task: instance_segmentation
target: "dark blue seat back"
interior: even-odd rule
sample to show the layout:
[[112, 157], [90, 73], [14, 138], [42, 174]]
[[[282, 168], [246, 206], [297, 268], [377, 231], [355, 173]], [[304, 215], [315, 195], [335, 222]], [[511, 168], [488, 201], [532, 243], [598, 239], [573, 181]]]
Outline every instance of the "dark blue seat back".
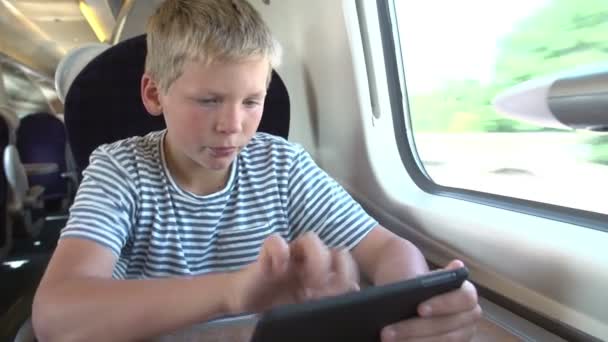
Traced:
[[60, 175], [66, 171], [66, 152], [67, 136], [64, 124], [60, 119], [53, 115], [48, 113], [36, 113], [25, 116], [21, 120], [17, 132], [17, 147], [22, 163], [26, 164], [31, 163], [55, 163], [58, 167], [57, 171], [49, 174], [28, 176], [30, 186], [39, 185], [45, 188], [43, 200], [62, 199], [68, 197], [68, 187], [67, 180]]
[[[89, 155], [99, 145], [138, 135], [142, 136], [152, 131], [166, 128], [163, 116], [152, 116], [147, 113], [140, 96], [140, 83], [144, 70], [146, 51], [147, 53], [145, 35], [141, 35], [119, 43], [103, 52], [89, 63], [74, 80], [66, 96], [64, 114], [68, 137], [79, 175], [88, 164]], [[290, 112], [290, 104], [287, 89], [277, 73], [273, 71], [272, 79], [268, 91], [263, 115], [259, 130], [287, 138], [289, 130]]]

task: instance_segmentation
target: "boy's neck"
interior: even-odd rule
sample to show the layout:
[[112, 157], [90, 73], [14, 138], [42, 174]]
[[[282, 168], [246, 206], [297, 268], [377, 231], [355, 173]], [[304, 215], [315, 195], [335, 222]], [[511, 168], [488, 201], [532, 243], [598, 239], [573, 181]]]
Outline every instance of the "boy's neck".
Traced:
[[225, 187], [230, 175], [231, 167], [225, 170], [221, 170], [215, 171], [202, 168], [191, 161], [184, 158], [173, 151], [167, 143], [166, 136], [163, 145], [165, 161], [168, 171], [176, 184], [184, 190], [197, 195], [208, 195], [220, 191]]

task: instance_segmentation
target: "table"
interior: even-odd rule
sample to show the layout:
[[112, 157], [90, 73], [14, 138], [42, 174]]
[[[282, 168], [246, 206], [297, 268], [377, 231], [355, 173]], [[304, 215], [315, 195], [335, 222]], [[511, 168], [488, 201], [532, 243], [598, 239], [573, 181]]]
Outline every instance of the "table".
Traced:
[[235, 317], [217, 320], [192, 326], [188, 328], [160, 337], [154, 340], [156, 342], [167, 342], [174, 341], [193, 342], [197, 341], [212, 342], [245, 342], [249, 341], [253, 333], [258, 317], [257, 315], [245, 315]]
[[[248, 342], [250, 339], [258, 319], [258, 315], [248, 315], [218, 320], [196, 325], [158, 338], [153, 341], [162, 342], [177, 341], [190, 342], [197, 342], [201, 341], [208, 342]], [[484, 318], [479, 322], [477, 333], [473, 341], [476, 342], [514, 342], [522, 340], [491, 321]]]

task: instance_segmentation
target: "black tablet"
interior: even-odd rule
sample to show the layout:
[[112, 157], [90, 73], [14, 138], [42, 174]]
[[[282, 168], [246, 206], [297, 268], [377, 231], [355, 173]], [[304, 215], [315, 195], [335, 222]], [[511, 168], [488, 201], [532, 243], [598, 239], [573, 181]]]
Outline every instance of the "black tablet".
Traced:
[[299, 304], [286, 305], [272, 309], [262, 314], [257, 324], [251, 342], [297, 342], [301, 341], [330, 342], [340, 341], [365, 342], [379, 341], [381, 329], [388, 325], [417, 315], [417, 306], [422, 302], [436, 295], [459, 288], [468, 276], [468, 271], [465, 267], [454, 270], [433, 272], [416, 278], [391, 284], [364, 289], [360, 291]]

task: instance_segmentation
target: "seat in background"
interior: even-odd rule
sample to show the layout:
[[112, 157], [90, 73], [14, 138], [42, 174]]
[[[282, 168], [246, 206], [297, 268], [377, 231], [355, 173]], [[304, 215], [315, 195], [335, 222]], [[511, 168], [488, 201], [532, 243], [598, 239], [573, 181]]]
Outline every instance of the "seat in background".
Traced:
[[28, 179], [30, 186], [42, 186], [45, 190], [42, 198], [47, 208], [51, 207], [57, 209], [64, 208], [70, 201], [69, 180], [65, 177], [67, 169], [66, 163], [67, 141], [65, 126], [58, 117], [49, 113], [41, 112], [28, 115], [22, 118], [17, 133], [16, 144], [22, 163], [42, 166], [47, 165], [57, 165], [50, 168], [49, 172], [28, 173]]
[[[69, 141], [78, 170], [79, 176], [88, 163], [89, 154], [100, 145], [136, 135], [144, 135], [152, 131], [165, 129], [164, 117], [148, 115], [140, 96], [140, 84], [144, 69], [146, 50], [145, 35], [141, 35], [119, 43], [106, 50], [92, 60], [76, 77], [68, 89], [65, 101], [64, 117]], [[290, 112], [289, 96], [286, 87], [277, 73], [273, 71], [265, 103], [263, 116], [258, 130], [287, 138], [289, 130]]]
[[18, 151], [14, 145], [8, 144], [3, 152], [3, 167], [7, 182], [10, 187], [10, 198], [8, 202], [8, 211], [13, 228], [15, 237], [28, 238], [34, 238], [38, 236], [44, 224], [44, 205], [42, 199], [42, 195], [45, 189], [41, 186], [34, 186], [30, 187], [25, 169], [20, 159]]

